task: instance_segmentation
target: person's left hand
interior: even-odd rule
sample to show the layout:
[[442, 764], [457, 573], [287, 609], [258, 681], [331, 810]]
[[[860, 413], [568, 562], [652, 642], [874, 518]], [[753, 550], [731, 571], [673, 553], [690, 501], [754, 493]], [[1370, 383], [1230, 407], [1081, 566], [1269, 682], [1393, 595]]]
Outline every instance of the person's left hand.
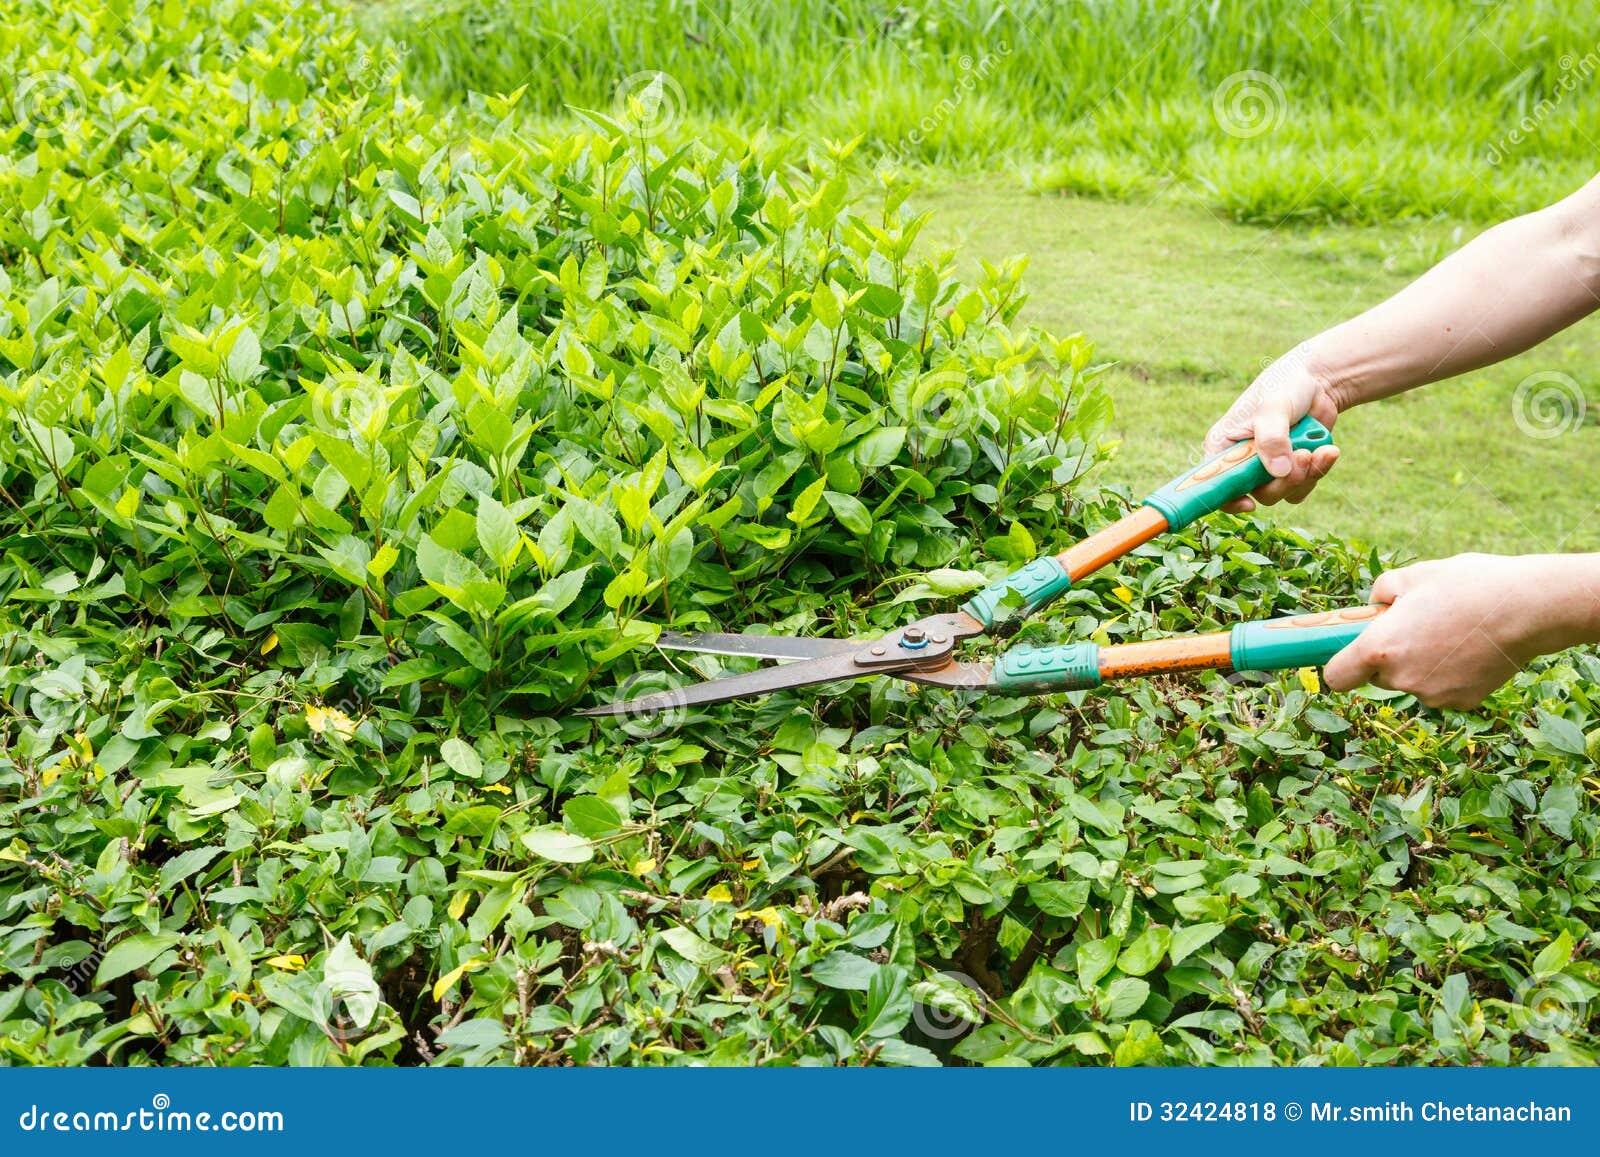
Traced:
[[1323, 676], [1330, 689], [1346, 690], [1368, 683], [1413, 694], [1428, 707], [1473, 708], [1535, 657], [1584, 641], [1584, 623], [1597, 603], [1590, 555], [1501, 556], [1465, 554], [1384, 572], [1374, 584], [1371, 601], [1392, 606], [1328, 663]]

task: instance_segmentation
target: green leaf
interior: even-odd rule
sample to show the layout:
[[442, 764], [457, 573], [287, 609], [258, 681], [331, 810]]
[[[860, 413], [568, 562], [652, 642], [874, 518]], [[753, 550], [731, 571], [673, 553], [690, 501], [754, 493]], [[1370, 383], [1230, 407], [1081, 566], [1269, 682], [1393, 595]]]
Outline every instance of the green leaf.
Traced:
[[514, 560], [521, 542], [521, 532], [516, 520], [502, 504], [490, 497], [482, 497], [479, 504], [476, 527], [478, 541], [488, 558], [499, 567], [509, 567]]
[[1055, 880], [1035, 881], [1027, 886], [1028, 898], [1047, 915], [1065, 918], [1075, 917], [1082, 911], [1087, 902], [1090, 890], [1090, 880], [1081, 878], [1068, 881]]
[[1553, 714], [1540, 707], [1537, 711], [1536, 740], [1539, 746], [1545, 749], [1582, 758], [1586, 756], [1586, 739], [1582, 729], [1567, 719]]
[[166, 932], [140, 932], [119, 941], [109, 949], [101, 960], [95, 974], [94, 985], [99, 988], [133, 971], [146, 967], [178, 943], [180, 938], [179, 934]]
[[1169, 949], [1170, 961], [1173, 966], [1177, 965], [1221, 934], [1227, 926], [1220, 922], [1206, 922], [1180, 927], [1173, 930]]
[[1076, 960], [1076, 973], [1080, 983], [1086, 987], [1091, 987], [1112, 968], [1117, 958], [1120, 942], [1117, 938], [1111, 937], [1085, 943], [1078, 948]]
[[434, 628], [442, 640], [477, 669], [484, 672], [493, 671], [493, 661], [488, 651], [479, 640], [455, 623], [441, 615], [429, 614], [434, 622]]
[[825, 490], [827, 481], [825, 477], [818, 479], [806, 488], [796, 499], [788, 517], [800, 527], [807, 526], [818, 520], [814, 513]]
[[877, 468], [887, 466], [897, 459], [906, 441], [908, 430], [905, 426], [892, 426], [873, 430], [863, 437], [854, 447], [857, 462], [864, 468]]
[[1574, 946], [1573, 938], [1564, 928], [1535, 958], [1532, 965], [1533, 973], [1537, 976], [1546, 976], [1555, 974], [1564, 970], [1570, 962]]
[[810, 972], [812, 979], [825, 987], [855, 991], [867, 991], [880, 967], [868, 958], [842, 950], [834, 950], [812, 965]]
[[1150, 994], [1150, 985], [1139, 977], [1121, 977], [1112, 981], [1106, 988], [1106, 999], [1101, 1006], [1104, 1019], [1114, 1022], [1127, 1020], [1142, 1008]]
[[484, 770], [482, 760], [475, 749], [460, 738], [450, 737], [440, 744], [440, 756], [447, 766], [459, 775], [472, 779], [481, 779]]
[[1142, 976], [1154, 969], [1166, 954], [1170, 940], [1170, 932], [1166, 927], [1150, 926], [1122, 950], [1116, 961], [1116, 967], [1126, 974], [1132, 976]]
[[865, 536], [872, 531], [873, 521], [870, 513], [865, 505], [852, 496], [831, 490], [824, 490], [824, 497], [842, 525], [856, 535]]
[[703, 966], [710, 966], [718, 963], [728, 955], [685, 926], [676, 925], [661, 932], [660, 938], [676, 952], [692, 963]]
[[535, 829], [524, 834], [520, 840], [525, 847], [536, 855], [556, 862], [572, 864], [588, 862], [594, 858], [594, 847], [590, 840], [558, 828], [551, 827]]
[[567, 825], [580, 835], [591, 838], [597, 838], [613, 834], [621, 828], [622, 816], [612, 804], [596, 796], [575, 796], [563, 804], [562, 813]]

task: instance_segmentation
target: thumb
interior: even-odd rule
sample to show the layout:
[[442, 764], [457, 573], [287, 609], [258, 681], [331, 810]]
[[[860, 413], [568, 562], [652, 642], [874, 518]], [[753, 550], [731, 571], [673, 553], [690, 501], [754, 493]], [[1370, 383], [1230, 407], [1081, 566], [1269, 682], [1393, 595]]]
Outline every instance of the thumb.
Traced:
[[1283, 396], [1265, 398], [1255, 415], [1254, 428], [1256, 452], [1271, 475], [1276, 478], [1287, 477], [1294, 469], [1293, 448], [1290, 439], [1290, 427], [1303, 415], [1293, 412], [1293, 404]]
[[1418, 581], [1426, 576], [1427, 563], [1416, 563], [1411, 565], [1385, 571], [1374, 581], [1371, 594], [1371, 601], [1375, 603], [1391, 604], [1417, 585]]
[[1380, 670], [1380, 665], [1368, 646], [1363, 646], [1364, 634], [1335, 654], [1326, 665], [1323, 672], [1323, 680], [1330, 690], [1347, 691], [1371, 682]]

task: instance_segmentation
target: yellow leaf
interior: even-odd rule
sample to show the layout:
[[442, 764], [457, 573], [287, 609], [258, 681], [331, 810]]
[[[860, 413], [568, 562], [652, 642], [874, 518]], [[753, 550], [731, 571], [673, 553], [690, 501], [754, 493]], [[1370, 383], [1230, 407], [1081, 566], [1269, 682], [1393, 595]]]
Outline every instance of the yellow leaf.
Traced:
[[74, 760], [70, 756], [65, 760], [43, 771], [40, 776], [40, 782], [43, 787], [49, 787], [57, 781], [62, 773], [62, 763], [70, 764]]
[[117, 513], [125, 519], [131, 518], [138, 508], [140, 501], [140, 493], [137, 489], [129, 488], [116, 502], [114, 508]]
[[720, 902], [732, 902], [732, 895], [730, 889], [724, 884], [718, 884], [707, 891], [705, 899]]
[[486, 959], [481, 957], [473, 957], [441, 976], [434, 986], [432, 992], [434, 1000], [439, 1001], [464, 974], [482, 969], [490, 962]]
[[265, 963], [272, 967], [287, 971], [302, 971], [306, 963], [302, 954], [285, 954], [269, 958]]
[[737, 914], [740, 919], [746, 919], [753, 918], [758, 920], [768, 927], [774, 927], [779, 925], [781, 921], [779, 910], [774, 907], [768, 907], [760, 910], [750, 911], [743, 911]]
[[493, 792], [504, 795], [511, 795], [511, 789], [505, 785], [500, 783], [488, 784], [482, 786], [482, 790], [488, 792]]
[[459, 920], [464, 912], [470, 899], [470, 893], [464, 890], [454, 893], [447, 909], [449, 916], [455, 920]]
[[1301, 686], [1307, 694], [1312, 695], [1318, 694], [1321, 690], [1321, 684], [1316, 669], [1311, 667], [1299, 669], [1298, 676]]
[[343, 738], [350, 738], [356, 730], [356, 722], [339, 709], [313, 705], [306, 707], [307, 723], [312, 732], [319, 735], [331, 728]]
[[262, 655], [266, 655], [272, 652], [279, 644], [279, 638], [276, 632], [271, 632], [258, 651]]
[[653, 857], [645, 857], [634, 862], [632, 866], [632, 870], [635, 875], [640, 876], [646, 875], [655, 870], [657, 863]]
[[1113, 588], [1112, 593], [1114, 597], [1126, 604], [1131, 602], [1133, 596], [1133, 592], [1125, 586], [1119, 584]]
[[752, 870], [760, 866], [761, 862], [759, 858], [756, 858], [741, 862], [740, 867], [744, 870]]

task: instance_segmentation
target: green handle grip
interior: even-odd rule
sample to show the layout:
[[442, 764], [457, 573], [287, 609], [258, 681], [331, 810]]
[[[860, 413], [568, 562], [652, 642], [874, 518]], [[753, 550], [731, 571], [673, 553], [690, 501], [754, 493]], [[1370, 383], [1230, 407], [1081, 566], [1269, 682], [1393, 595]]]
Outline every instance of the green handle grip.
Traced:
[[[1145, 504], [1159, 510], [1172, 530], [1182, 529], [1194, 521], [1249, 493], [1269, 480], [1271, 476], [1255, 451], [1254, 441], [1237, 443], [1169, 482], [1145, 499]], [[1314, 449], [1331, 443], [1331, 432], [1321, 423], [1307, 414], [1290, 430], [1290, 442], [1295, 449]]]
[[1323, 665], [1356, 638], [1384, 608], [1380, 606], [1359, 606], [1337, 611], [1237, 624], [1231, 630], [1229, 638], [1232, 668], [1238, 671], [1287, 669]]
[[989, 690], [1018, 694], [1051, 691], [1066, 691], [1092, 688], [1100, 685], [1099, 645], [1089, 642], [1035, 648], [1026, 646], [1013, 647], [999, 655], [994, 665], [988, 685]]
[[1014, 694], [1079, 690], [1098, 687], [1104, 679], [1188, 673], [1208, 669], [1232, 669], [1236, 671], [1269, 671], [1323, 665], [1357, 637], [1385, 608], [1379, 604], [1237, 624], [1227, 635], [1196, 635], [1102, 648], [1091, 641], [1036, 648], [1024, 646], [1011, 648], [997, 657], [987, 685], [990, 691]]
[[1015, 617], [1019, 620], [1072, 586], [1071, 576], [1056, 557], [1044, 557], [1032, 561], [1022, 568], [990, 584], [972, 596], [961, 609], [987, 628], [994, 627], [999, 618], [1000, 602], [1008, 590], [1016, 590], [1024, 600]]

